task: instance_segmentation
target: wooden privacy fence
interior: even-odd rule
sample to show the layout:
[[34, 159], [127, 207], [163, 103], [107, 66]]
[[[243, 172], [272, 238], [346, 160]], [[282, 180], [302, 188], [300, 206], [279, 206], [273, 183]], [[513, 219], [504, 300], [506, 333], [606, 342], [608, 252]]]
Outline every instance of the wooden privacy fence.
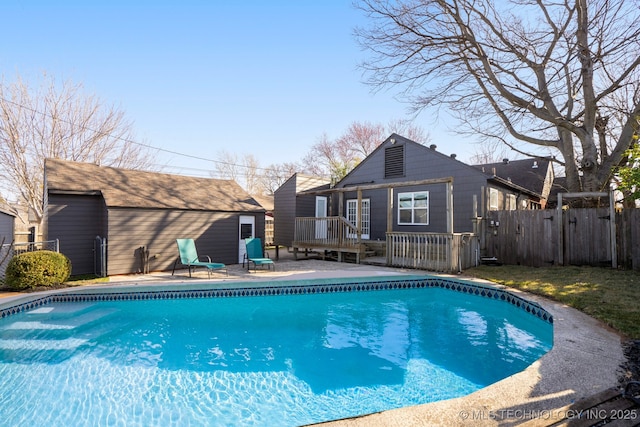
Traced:
[[478, 240], [474, 234], [468, 233], [418, 233], [386, 232], [386, 248], [387, 266], [405, 267], [444, 272], [456, 273], [473, 266], [477, 265], [479, 250]]
[[609, 208], [569, 209], [560, 210], [494, 211], [490, 212], [484, 224], [484, 256], [494, 257], [503, 264], [532, 266], [569, 265], [618, 266], [640, 270], [640, 251], [638, 247], [640, 234], [639, 209], [630, 209], [614, 213], [613, 219]]

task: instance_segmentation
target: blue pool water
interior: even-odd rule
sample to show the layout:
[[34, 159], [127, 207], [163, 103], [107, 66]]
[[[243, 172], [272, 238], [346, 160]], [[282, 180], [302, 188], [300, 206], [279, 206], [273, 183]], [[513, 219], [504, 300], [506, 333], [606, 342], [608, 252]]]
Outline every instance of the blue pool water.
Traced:
[[435, 287], [426, 288], [225, 298], [204, 298], [47, 302], [0, 320], [0, 419], [4, 425], [93, 426], [239, 425], [294, 426], [462, 396], [524, 369], [552, 348], [552, 324], [496, 297], [492, 298]]

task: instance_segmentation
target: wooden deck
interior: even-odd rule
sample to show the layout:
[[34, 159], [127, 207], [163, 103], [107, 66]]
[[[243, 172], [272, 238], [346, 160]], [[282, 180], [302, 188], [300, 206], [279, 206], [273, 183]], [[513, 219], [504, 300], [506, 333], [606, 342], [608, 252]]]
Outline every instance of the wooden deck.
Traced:
[[479, 250], [479, 240], [474, 233], [438, 233], [424, 232], [420, 233], [394, 232], [386, 232], [386, 242], [383, 247], [384, 252], [370, 248], [367, 239], [362, 239], [362, 230], [342, 217], [298, 217], [295, 221], [295, 231], [292, 245], [296, 260], [301, 253], [306, 257], [312, 256], [324, 259], [330, 257], [339, 261], [355, 259], [355, 263], [360, 263], [368, 256], [382, 255], [386, 254], [385, 265], [402, 268], [411, 268], [450, 273], [458, 273], [467, 268], [477, 265]]
[[610, 388], [587, 398], [545, 414], [550, 416], [539, 416], [519, 425], [523, 427], [592, 427], [598, 426], [617, 427], [635, 427], [640, 426], [640, 406], [629, 399], [624, 397], [622, 392], [616, 388]]

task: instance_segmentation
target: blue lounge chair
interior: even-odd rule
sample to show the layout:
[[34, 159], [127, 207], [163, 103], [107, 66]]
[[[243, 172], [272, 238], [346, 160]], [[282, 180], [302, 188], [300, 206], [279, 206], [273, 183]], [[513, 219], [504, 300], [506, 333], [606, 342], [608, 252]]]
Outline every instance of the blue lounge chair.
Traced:
[[225, 264], [211, 262], [210, 256], [206, 256], [209, 262], [200, 261], [196, 248], [195, 243], [193, 239], [176, 239], [179, 252], [179, 257], [175, 262], [173, 268], [172, 275], [174, 274], [176, 265], [179, 261], [183, 265], [187, 266], [189, 270], [189, 277], [191, 277], [191, 271], [192, 267], [206, 267], [209, 279], [211, 276], [211, 271], [224, 269], [226, 274], [229, 275]]
[[243, 261], [243, 268], [246, 260], [248, 269], [250, 272], [250, 264], [253, 263], [254, 265], [254, 273], [258, 266], [265, 266], [269, 269], [273, 268], [275, 272], [275, 266], [274, 262], [263, 253], [263, 248], [262, 243], [260, 238], [245, 238], [246, 252]]

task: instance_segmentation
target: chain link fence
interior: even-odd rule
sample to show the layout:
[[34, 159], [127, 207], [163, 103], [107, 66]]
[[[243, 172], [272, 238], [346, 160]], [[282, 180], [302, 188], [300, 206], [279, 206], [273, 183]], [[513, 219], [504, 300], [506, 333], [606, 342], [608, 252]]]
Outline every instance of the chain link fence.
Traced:
[[4, 281], [7, 266], [10, 260], [16, 255], [27, 252], [31, 252], [41, 250], [47, 250], [57, 252], [59, 252], [59, 241], [57, 238], [56, 240], [37, 242], [22, 243], [4, 244], [0, 246], [0, 282]]

